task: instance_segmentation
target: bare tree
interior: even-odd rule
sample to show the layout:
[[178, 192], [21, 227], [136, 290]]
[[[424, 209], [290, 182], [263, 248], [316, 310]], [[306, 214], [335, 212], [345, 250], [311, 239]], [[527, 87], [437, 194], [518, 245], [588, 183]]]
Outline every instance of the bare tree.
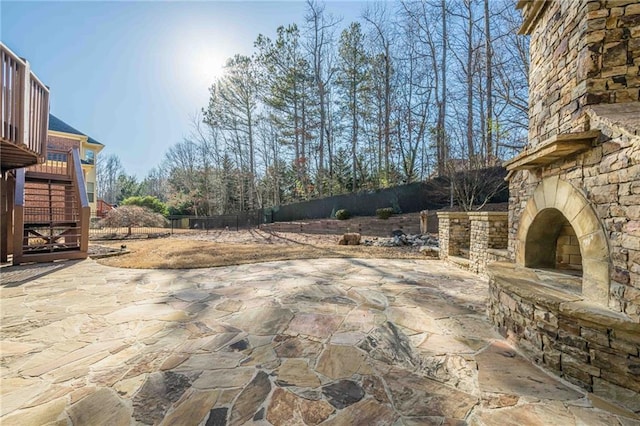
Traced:
[[[332, 64], [334, 53], [334, 32], [340, 20], [326, 15], [324, 5], [320, 5], [316, 0], [307, 0], [307, 14], [305, 18], [307, 25], [307, 38], [306, 47], [309, 54], [313, 72], [313, 80], [315, 87], [319, 112], [317, 156], [317, 175], [316, 179], [319, 197], [323, 197], [324, 192], [325, 168], [325, 151], [330, 141], [329, 137], [330, 131], [328, 92], [335, 70]], [[329, 157], [329, 163], [331, 163], [331, 149], [328, 149]]]
[[493, 21], [500, 32], [494, 39], [493, 48], [494, 89], [496, 103], [495, 116], [500, 122], [499, 132], [496, 136], [496, 151], [498, 156], [511, 156], [520, 151], [527, 144], [528, 114], [528, 88], [529, 60], [528, 39], [517, 34], [522, 22], [521, 13], [506, 4], [494, 17]]
[[363, 99], [366, 95], [368, 88], [367, 84], [370, 78], [369, 59], [364, 46], [364, 36], [359, 23], [354, 22], [341, 33], [339, 53], [340, 61], [337, 82], [342, 90], [342, 98], [341, 103], [344, 110], [348, 115], [349, 120], [351, 147], [352, 174], [353, 180], [351, 189], [354, 193], [358, 187], [358, 169], [362, 166], [358, 165], [358, 145], [361, 127], [360, 123], [364, 105]]
[[506, 170], [501, 167], [483, 168], [481, 162], [475, 161], [465, 164], [460, 164], [450, 161], [448, 166], [451, 183], [452, 193], [456, 203], [465, 211], [481, 210], [484, 206], [500, 193], [507, 191], [508, 185], [505, 180]]
[[495, 157], [493, 143], [493, 129], [494, 125], [493, 114], [493, 67], [492, 58], [493, 52], [491, 34], [489, 0], [484, 0], [484, 12], [485, 34], [486, 82], [486, 129], [487, 133], [486, 140], [486, 166], [493, 165]]
[[118, 177], [126, 173], [118, 155], [112, 154], [104, 158], [101, 158], [97, 166], [97, 191], [98, 197], [110, 204], [115, 204], [119, 193], [118, 182]]
[[[392, 77], [393, 71], [391, 45], [391, 32], [388, 27], [388, 12], [386, 6], [380, 3], [375, 3], [366, 9], [363, 18], [372, 26], [374, 35], [371, 40], [379, 45], [380, 54], [375, 56], [381, 58], [382, 102], [380, 102], [379, 115], [380, 126], [379, 131], [378, 138], [382, 145], [378, 147], [378, 176], [383, 178], [387, 183], [390, 178], [391, 131], [392, 97]], [[381, 170], [382, 163], [385, 167]]]

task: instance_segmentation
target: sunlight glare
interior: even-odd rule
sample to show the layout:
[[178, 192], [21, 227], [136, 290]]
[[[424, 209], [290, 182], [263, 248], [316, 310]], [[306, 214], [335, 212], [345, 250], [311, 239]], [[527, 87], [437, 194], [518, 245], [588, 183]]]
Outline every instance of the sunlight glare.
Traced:
[[204, 84], [208, 87], [218, 78], [223, 74], [223, 67], [226, 60], [213, 46], [209, 46], [204, 43], [200, 43], [191, 46], [188, 50], [187, 58], [186, 59], [192, 72], [193, 78], [200, 84]]

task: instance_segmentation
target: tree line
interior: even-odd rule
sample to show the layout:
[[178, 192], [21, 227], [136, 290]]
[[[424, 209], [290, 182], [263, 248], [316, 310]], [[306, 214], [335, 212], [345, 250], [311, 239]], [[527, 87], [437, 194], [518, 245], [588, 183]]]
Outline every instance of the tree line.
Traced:
[[130, 196], [152, 195], [167, 203], [172, 213], [203, 215], [226, 214], [350, 192], [383, 188], [495, 165], [518, 152], [526, 144], [527, 110], [528, 40], [516, 33], [522, 21], [511, 0], [427, 0], [418, 2], [376, 3], [368, 5], [357, 22], [345, 23], [327, 11], [324, 3], [308, 0], [303, 22], [278, 27], [274, 38], [257, 35], [252, 56], [236, 55], [226, 61], [223, 74], [210, 85], [208, 103], [193, 121], [193, 133], [167, 150], [163, 161], [140, 182], [127, 175], [116, 155], [106, 157], [98, 163], [98, 195], [112, 204]]

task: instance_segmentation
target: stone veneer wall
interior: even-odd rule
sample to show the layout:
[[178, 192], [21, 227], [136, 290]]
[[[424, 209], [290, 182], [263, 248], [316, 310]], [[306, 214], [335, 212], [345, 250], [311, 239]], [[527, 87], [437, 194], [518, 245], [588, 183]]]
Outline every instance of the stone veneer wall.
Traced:
[[497, 250], [506, 250], [508, 243], [508, 212], [474, 212], [469, 214], [470, 222], [470, 271], [476, 273], [481, 274], [485, 273], [487, 264], [498, 259]]
[[526, 280], [526, 275], [532, 271], [520, 270], [512, 264], [495, 264], [490, 267], [492, 276], [490, 282], [488, 312], [489, 317], [503, 335], [522, 350], [528, 357], [556, 374], [598, 396], [609, 399], [626, 408], [640, 414], [640, 324], [632, 322], [621, 314], [601, 309], [593, 309], [593, 305], [582, 303], [578, 295], [555, 291]]
[[460, 249], [469, 249], [470, 245], [470, 222], [468, 213], [464, 212], [438, 212], [437, 215], [439, 223], [439, 242], [440, 248], [439, 255], [440, 259], [445, 259], [451, 256], [461, 256]]
[[581, 110], [586, 106], [601, 103], [622, 103], [640, 100], [640, 5], [637, 0], [592, 0], [588, 1], [549, 1], [545, 7], [531, 34], [530, 56], [529, 125], [529, 143], [534, 147], [555, 134], [587, 130], [588, 124]]
[[[544, 178], [555, 176], [569, 183], [587, 199], [596, 212], [603, 226], [608, 242], [611, 262], [608, 307], [625, 313], [640, 322], [640, 135], [633, 135], [598, 116], [593, 110], [588, 110], [592, 128], [600, 129], [608, 140], [583, 154], [578, 155], [570, 161], [555, 163], [536, 171], [518, 171], [510, 178], [509, 243], [510, 259], [515, 260], [518, 254], [516, 253], [518, 229], [524, 208], [536, 187]], [[625, 105], [609, 105], [608, 108], [620, 108], [623, 112]]]
[[508, 257], [507, 245], [508, 241], [508, 212], [438, 212], [439, 226], [439, 240], [440, 248], [439, 255], [441, 259], [445, 260], [451, 256], [461, 256], [461, 249], [469, 252], [469, 270], [475, 273], [485, 274], [487, 264], [496, 261], [505, 261]]

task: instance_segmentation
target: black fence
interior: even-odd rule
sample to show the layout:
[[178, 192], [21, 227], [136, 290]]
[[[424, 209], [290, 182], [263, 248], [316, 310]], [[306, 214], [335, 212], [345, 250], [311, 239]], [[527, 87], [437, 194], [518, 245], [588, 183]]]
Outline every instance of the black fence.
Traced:
[[236, 214], [220, 215], [207, 217], [187, 216], [170, 216], [171, 229], [191, 229], [198, 230], [221, 229], [228, 229], [232, 230], [247, 229], [258, 227], [261, 223], [265, 223], [264, 210], [255, 210], [253, 211], [248, 211]]
[[123, 227], [101, 226], [99, 218], [92, 218], [89, 233], [89, 240], [115, 240], [128, 239], [151, 238], [156, 238], [166, 236], [171, 233], [171, 227], [149, 227], [139, 226]]
[[[169, 216], [171, 233], [178, 229], [204, 230], [223, 229], [235, 230], [255, 228], [263, 224], [306, 220], [335, 218], [335, 212], [341, 209], [347, 209], [352, 216], [376, 216], [376, 209], [391, 207], [396, 214], [416, 213], [425, 210], [431, 211], [428, 223], [429, 232], [437, 232], [437, 218], [434, 212], [450, 205], [451, 199], [450, 182], [448, 178], [435, 178], [425, 182], [418, 182], [386, 189], [346, 194], [264, 209], [243, 212], [236, 214], [218, 215], [209, 217], [187, 216]], [[501, 182], [505, 172], [503, 168], [497, 167], [476, 172], [473, 178], [482, 181], [486, 179], [498, 177]], [[493, 196], [492, 203], [508, 201], [508, 189], [505, 184], [504, 189]], [[457, 179], [464, 178], [465, 172], [456, 174]], [[491, 210], [489, 207], [482, 210]]]
[[340, 195], [321, 199], [275, 207], [271, 209], [271, 214], [265, 213], [266, 218], [270, 216], [271, 222], [284, 222], [307, 219], [320, 219], [334, 217], [337, 210], [344, 209], [348, 210], [352, 216], [374, 216], [377, 209], [392, 207], [396, 213], [410, 213], [425, 210], [436, 210], [448, 205], [450, 201], [449, 186], [447, 179], [434, 179], [428, 182], [421, 182], [380, 190]]

